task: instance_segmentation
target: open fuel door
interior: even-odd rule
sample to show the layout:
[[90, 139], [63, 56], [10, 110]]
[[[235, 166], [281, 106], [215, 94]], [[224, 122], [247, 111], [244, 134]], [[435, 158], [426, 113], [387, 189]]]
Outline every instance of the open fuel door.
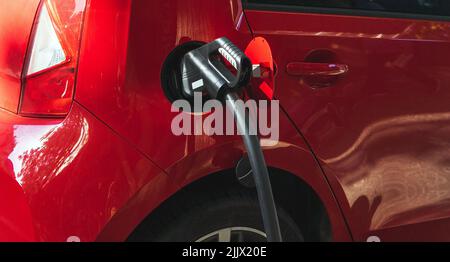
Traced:
[[272, 52], [269, 44], [264, 38], [260, 37], [256, 37], [250, 42], [245, 51], [246, 56], [250, 59], [253, 65], [253, 76], [251, 82], [253, 88], [249, 89], [250, 95], [252, 98], [267, 99], [271, 100], [274, 98], [275, 84], [274, 79], [276, 67], [272, 56]]

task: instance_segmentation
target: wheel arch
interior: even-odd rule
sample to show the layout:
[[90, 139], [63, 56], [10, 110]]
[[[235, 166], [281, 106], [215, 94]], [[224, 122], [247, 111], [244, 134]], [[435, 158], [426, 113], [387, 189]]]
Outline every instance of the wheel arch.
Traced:
[[[122, 241], [127, 239], [135, 230], [141, 224], [157, 213], [168, 202], [183, 196], [182, 192], [201, 192], [205, 187], [219, 189], [222, 179], [226, 178], [230, 181], [237, 181], [233, 176], [233, 169], [243, 153], [242, 146], [239, 141], [230, 143], [202, 150], [193, 154], [189, 155], [166, 170], [167, 174], [161, 174], [145, 186], [122, 208], [117, 213], [104, 228], [97, 238], [98, 241]], [[339, 207], [327, 182], [311, 153], [303, 148], [290, 144], [280, 142], [279, 146], [272, 148], [266, 148], [264, 152], [268, 166], [277, 176], [272, 175], [274, 190], [276, 198], [284, 198], [284, 203], [291, 199], [290, 193], [300, 196], [309, 190], [308, 197], [316, 195], [329, 219], [330, 229], [330, 238], [335, 241], [350, 241], [351, 237]], [[225, 157], [220, 152], [236, 152]], [[299, 194], [292, 188], [302, 188]], [[217, 174], [226, 174], [223, 177]], [[192, 166], [198, 167], [193, 170]]]
[[[303, 181], [294, 175], [279, 169], [269, 167], [272, 185], [277, 205], [292, 218], [299, 227], [306, 241], [331, 241], [332, 237], [331, 227], [328, 215], [322, 202], [312, 188]], [[186, 212], [190, 207], [190, 203], [198, 203], [212, 195], [214, 195], [216, 190], [223, 190], [229, 192], [238, 192], [238, 190], [252, 191], [254, 193], [254, 189], [243, 187], [235, 178], [235, 174], [233, 169], [228, 169], [204, 177], [195, 181], [183, 188], [160, 205], [140, 223], [138, 227], [133, 231], [128, 240], [133, 241], [142, 241], [146, 234], [157, 235], [164, 229], [157, 226], [161, 220], [167, 219], [168, 214], [173, 214], [174, 210]]]

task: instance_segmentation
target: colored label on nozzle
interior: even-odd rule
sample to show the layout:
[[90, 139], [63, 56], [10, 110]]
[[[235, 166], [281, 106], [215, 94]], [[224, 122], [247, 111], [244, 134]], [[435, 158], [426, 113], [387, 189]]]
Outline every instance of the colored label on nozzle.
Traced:
[[193, 90], [196, 90], [204, 86], [204, 82], [203, 79], [200, 79], [200, 80], [193, 82], [192, 86]]

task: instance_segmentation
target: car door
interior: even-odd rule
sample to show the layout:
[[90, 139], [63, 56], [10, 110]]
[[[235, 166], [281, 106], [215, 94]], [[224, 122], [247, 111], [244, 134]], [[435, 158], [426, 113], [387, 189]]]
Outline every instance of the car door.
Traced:
[[264, 37], [270, 45], [278, 71], [276, 77], [275, 96], [296, 125], [303, 134], [320, 162], [351, 229], [354, 239], [360, 241], [371, 240], [380, 241], [450, 240], [450, 116], [450, 1], [438, 0], [314, 0], [248, 0], [245, 5], [246, 16], [254, 35]]

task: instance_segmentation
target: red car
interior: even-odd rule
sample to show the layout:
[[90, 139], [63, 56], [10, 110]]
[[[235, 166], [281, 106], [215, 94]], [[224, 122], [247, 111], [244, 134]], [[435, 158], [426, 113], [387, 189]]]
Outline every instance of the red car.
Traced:
[[442, 0], [227, 0], [0, 0], [0, 193], [0, 241], [257, 241], [265, 239], [255, 190], [241, 186], [235, 178], [234, 169], [245, 152], [238, 136], [176, 136], [171, 131], [173, 93], [170, 89], [172, 78], [176, 76], [176, 64], [187, 51], [225, 35], [243, 50], [257, 39], [265, 44], [246, 50], [253, 63], [265, 64], [272, 71], [261, 86], [264, 92], [280, 101], [280, 142], [275, 146], [264, 147], [284, 239], [290, 241], [450, 241], [450, 1]]

